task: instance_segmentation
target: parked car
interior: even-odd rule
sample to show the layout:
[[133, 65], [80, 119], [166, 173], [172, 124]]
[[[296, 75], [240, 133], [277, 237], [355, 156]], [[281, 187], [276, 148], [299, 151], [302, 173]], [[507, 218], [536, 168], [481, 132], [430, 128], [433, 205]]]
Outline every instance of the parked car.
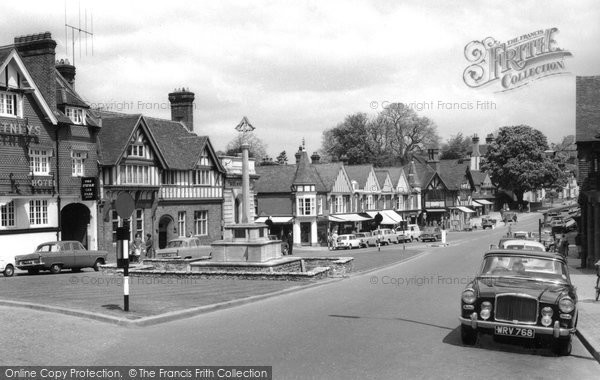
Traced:
[[372, 233], [373, 235], [377, 236], [380, 240], [381, 245], [388, 245], [392, 243], [398, 244], [397, 243], [399, 242], [398, 237], [394, 230], [386, 228], [382, 228], [382, 229], [373, 230]]
[[0, 272], [6, 277], [10, 277], [14, 275], [14, 262], [1, 258], [0, 259]]
[[30, 273], [37, 273], [42, 270], [47, 270], [54, 274], [60, 273], [64, 269], [69, 269], [77, 271], [87, 267], [93, 268], [95, 271], [99, 271], [99, 265], [105, 264], [108, 252], [99, 250], [88, 250], [78, 241], [54, 241], [41, 244], [37, 247], [34, 253], [15, 256], [16, 267], [22, 270], [26, 270]]
[[502, 242], [499, 246], [500, 249], [507, 249], [524, 250], [533, 251], [546, 252], [546, 248], [543, 243], [531, 240], [519, 239], [513, 239], [507, 240]]
[[488, 228], [492, 229], [495, 228], [497, 221], [496, 219], [488, 218], [482, 218], [481, 225], [483, 230], [484, 229]]
[[337, 248], [342, 248], [346, 249], [359, 248], [360, 246], [360, 239], [358, 238], [353, 234], [345, 234], [343, 235], [339, 235], [337, 239]]
[[156, 250], [156, 257], [161, 258], [182, 258], [186, 259], [199, 258], [207, 255], [209, 249], [208, 246], [203, 246], [199, 238], [197, 237], [181, 237], [170, 240], [165, 248]]
[[421, 233], [420, 227], [416, 224], [408, 224], [404, 230], [400, 227], [396, 229], [397, 237], [398, 235], [398, 240], [403, 242], [408, 241], [410, 241], [419, 240]]
[[358, 238], [360, 242], [359, 246], [362, 248], [364, 247], [365, 248], [369, 246], [370, 245], [376, 245], [376, 243], [377, 237], [372, 236], [370, 232], [360, 232], [354, 234], [356, 238]]
[[426, 227], [421, 231], [420, 240], [423, 241], [431, 241], [435, 242], [441, 240], [441, 229], [438, 227]]
[[570, 279], [566, 261], [562, 256], [543, 252], [512, 250], [493, 250], [485, 253], [481, 268], [474, 279], [464, 289], [461, 296], [461, 314], [459, 318], [461, 326], [461, 336], [463, 344], [474, 345], [480, 333], [493, 335], [497, 337], [510, 337], [527, 341], [536, 340], [551, 343], [553, 352], [562, 355], [569, 355], [571, 338], [575, 332], [578, 314], [576, 290]]

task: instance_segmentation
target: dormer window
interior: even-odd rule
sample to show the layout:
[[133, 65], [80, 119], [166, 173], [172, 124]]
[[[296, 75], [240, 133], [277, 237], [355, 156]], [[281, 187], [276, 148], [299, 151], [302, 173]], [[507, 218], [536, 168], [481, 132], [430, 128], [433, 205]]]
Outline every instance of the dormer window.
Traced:
[[130, 145], [128, 148], [128, 156], [139, 157], [143, 158], [144, 156], [145, 158], [145, 150], [143, 145]]
[[13, 93], [7, 92], [0, 92], [0, 116], [4, 116], [13, 117], [19, 116], [19, 99], [18, 95]]
[[69, 117], [73, 124], [82, 125], [86, 124], [85, 123], [85, 112], [82, 108], [68, 107], [64, 108], [66, 112], [66, 116]]

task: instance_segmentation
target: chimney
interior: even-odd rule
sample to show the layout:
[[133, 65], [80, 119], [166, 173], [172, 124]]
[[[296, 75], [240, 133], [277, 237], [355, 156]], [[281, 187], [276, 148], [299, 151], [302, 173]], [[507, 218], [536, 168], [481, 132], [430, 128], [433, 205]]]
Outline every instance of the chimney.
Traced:
[[56, 61], [56, 69], [61, 75], [69, 84], [74, 91], [75, 88], [75, 80], [76, 70], [75, 66], [71, 65], [68, 59], [62, 59]]
[[408, 173], [408, 179], [407, 177], [410, 186], [415, 187], [416, 185], [416, 166], [413, 158], [411, 161]]
[[428, 158], [427, 162], [428, 164], [432, 164], [436, 172], [439, 171], [439, 148], [430, 148], [426, 151], [428, 151]]
[[173, 121], [182, 122], [191, 133], [194, 129], [193, 124], [194, 97], [195, 99], [194, 93], [182, 87], [181, 89], [175, 89], [174, 92], [168, 94], [168, 98], [171, 104], [171, 118]]
[[479, 149], [479, 137], [475, 134], [472, 139], [473, 146], [473, 150], [471, 155], [471, 159], [470, 170], [476, 171], [480, 170], [480, 159], [481, 155]]
[[342, 163], [346, 166], [348, 165], [349, 161], [348, 155], [344, 154], [340, 157], [340, 161], [342, 161]]
[[320, 162], [320, 155], [316, 152], [314, 152], [311, 156], [311, 160], [313, 164], [319, 164]]
[[14, 42], [15, 49], [18, 51], [26, 67], [50, 108], [56, 111], [56, 83], [55, 60], [55, 49], [57, 44], [51, 37], [51, 32], [15, 37]]
[[295, 163], [298, 164], [299, 164], [302, 154], [303, 151], [302, 146], [300, 146], [298, 151], [295, 154]]
[[490, 145], [491, 144], [494, 142], [494, 137], [492, 133], [491, 133], [486, 136], [486, 144]]

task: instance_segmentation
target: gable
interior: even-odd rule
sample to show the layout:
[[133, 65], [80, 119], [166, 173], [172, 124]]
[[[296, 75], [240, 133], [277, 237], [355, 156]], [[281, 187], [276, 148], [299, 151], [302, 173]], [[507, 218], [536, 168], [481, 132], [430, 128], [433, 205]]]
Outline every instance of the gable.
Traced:
[[447, 187], [437, 173], [435, 173], [429, 182], [426, 187], [427, 190], [447, 190]]
[[340, 168], [332, 189], [333, 194], [334, 193], [351, 193], [352, 191], [352, 187], [350, 182], [343, 168]]
[[405, 174], [402, 170], [400, 177], [396, 186], [396, 190], [401, 193], [409, 193], [410, 191], [410, 186], [407, 179]]
[[4, 85], [8, 84], [8, 87], [26, 89], [33, 89], [33, 97], [46, 116], [53, 125], [57, 125], [58, 121], [57, 118], [41, 93], [20, 57], [14, 48], [12, 49], [0, 64], [0, 73], [4, 78]]
[[374, 170], [371, 169], [371, 170], [367, 178], [367, 180], [364, 189], [366, 191], [373, 192], [377, 192], [381, 190], [381, 186], [380, 188], [379, 183], [377, 180]]

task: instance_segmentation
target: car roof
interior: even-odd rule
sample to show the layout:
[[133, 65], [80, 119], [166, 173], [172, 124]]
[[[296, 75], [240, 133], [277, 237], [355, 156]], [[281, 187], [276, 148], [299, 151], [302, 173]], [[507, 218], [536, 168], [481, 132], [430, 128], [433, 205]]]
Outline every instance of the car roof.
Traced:
[[484, 254], [484, 259], [490, 256], [500, 255], [507, 256], [507, 255], [512, 256], [526, 257], [535, 258], [541, 258], [546, 259], [550, 258], [558, 260], [566, 264], [566, 262], [563, 256], [559, 254], [550, 252], [527, 251], [511, 249], [496, 249], [488, 251]]

